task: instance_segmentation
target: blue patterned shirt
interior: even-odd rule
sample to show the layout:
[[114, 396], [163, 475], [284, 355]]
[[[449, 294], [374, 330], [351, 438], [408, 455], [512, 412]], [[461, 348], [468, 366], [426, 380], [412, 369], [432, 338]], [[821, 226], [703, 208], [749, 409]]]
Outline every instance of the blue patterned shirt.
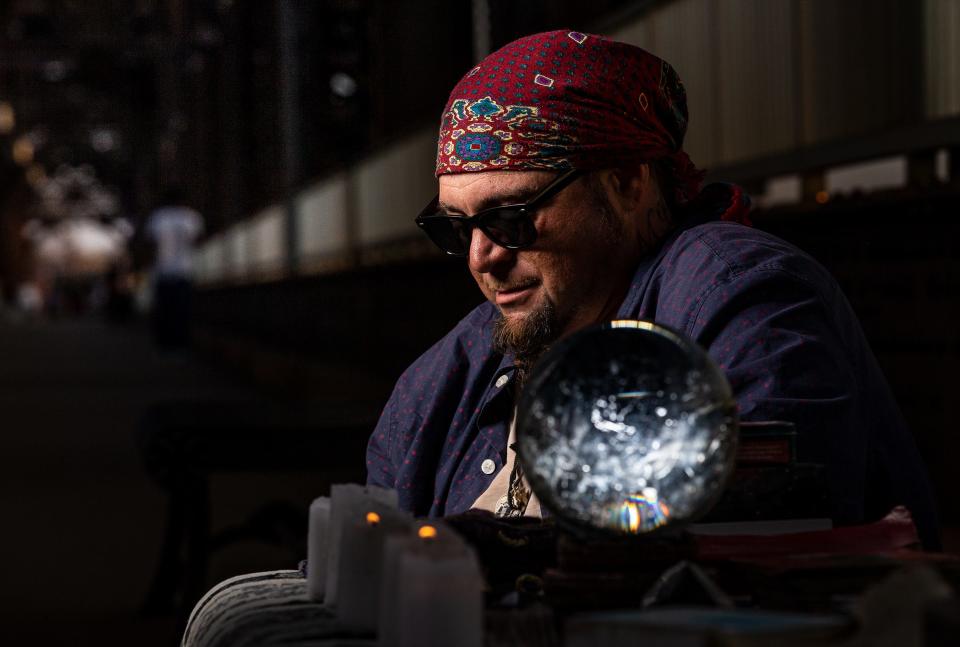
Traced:
[[[937, 525], [930, 485], [915, 445], [852, 310], [836, 282], [820, 264], [795, 247], [765, 232], [717, 218], [727, 207], [720, 203], [686, 218], [657, 251], [639, 264], [617, 317], [660, 322], [698, 342], [727, 374], [744, 421], [787, 420], [797, 424], [799, 460], [826, 464], [835, 521], [846, 524], [881, 515], [900, 502], [909, 506], [927, 546], [937, 545]], [[494, 305], [484, 302], [409, 367], [400, 378], [369, 441], [367, 455], [368, 483], [398, 489], [400, 505], [419, 516], [441, 516], [465, 512], [489, 485], [504, 463], [513, 404], [513, 361], [492, 349], [492, 326], [499, 313]]]

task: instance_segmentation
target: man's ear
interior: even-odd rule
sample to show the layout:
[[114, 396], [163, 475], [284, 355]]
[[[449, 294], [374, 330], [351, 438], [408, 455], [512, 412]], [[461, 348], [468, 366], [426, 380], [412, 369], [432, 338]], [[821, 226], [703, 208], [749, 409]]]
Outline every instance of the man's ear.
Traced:
[[615, 209], [626, 214], [642, 212], [644, 205], [650, 201], [653, 179], [650, 165], [645, 163], [636, 163], [638, 164], [613, 169], [608, 178], [608, 194]]

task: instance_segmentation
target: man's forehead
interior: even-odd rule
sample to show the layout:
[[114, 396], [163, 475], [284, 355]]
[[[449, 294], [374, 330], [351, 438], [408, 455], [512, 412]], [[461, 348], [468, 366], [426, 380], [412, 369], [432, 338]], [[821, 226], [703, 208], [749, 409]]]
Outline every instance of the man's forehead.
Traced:
[[466, 173], [448, 174], [439, 176], [439, 193], [441, 205], [461, 207], [461, 202], [496, 199], [503, 197], [516, 197], [523, 194], [534, 192], [542, 188], [554, 178], [556, 174], [546, 171], [486, 171]]
[[482, 171], [471, 173], [453, 173], [440, 176], [440, 209], [465, 212], [476, 211], [500, 204], [524, 201], [551, 182], [556, 174], [546, 171]]

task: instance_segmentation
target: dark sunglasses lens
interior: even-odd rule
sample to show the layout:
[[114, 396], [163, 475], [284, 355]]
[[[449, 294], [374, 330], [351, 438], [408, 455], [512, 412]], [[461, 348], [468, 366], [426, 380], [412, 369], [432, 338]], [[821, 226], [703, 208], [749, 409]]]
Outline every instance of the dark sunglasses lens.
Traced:
[[489, 213], [488, 217], [483, 219], [483, 229], [492, 240], [500, 245], [512, 248], [524, 247], [533, 243], [536, 237], [536, 230], [532, 219], [526, 211], [519, 209], [499, 209]]
[[434, 243], [444, 251], [451, 254], [460, 255], [466, 254], [469, 248], [470, 235], [469, 228], [460, 220], [450, 219], [442, 217], [424, 219], [423, 228]]

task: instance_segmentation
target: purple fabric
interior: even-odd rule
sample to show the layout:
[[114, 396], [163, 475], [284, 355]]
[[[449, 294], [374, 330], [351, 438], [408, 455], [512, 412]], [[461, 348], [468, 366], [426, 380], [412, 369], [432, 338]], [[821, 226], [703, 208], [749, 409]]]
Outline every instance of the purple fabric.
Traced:
[[[797, 424], [799, 459], [827, 464], [836, 522], [850, 523], [885, 514], [894, 504], [905, 503], [913, 513], [926, 546], [936, 546], [936, 517], [930, 488], [918, 452], [846, 298], [828, 272], [806, 254], [774, 236], [720, 218], [738, 194], [721, 184], [704, 190], [709, 199], [651, 256], [640, 263], [617, 317], [655, 321], [675, 329], [704, 346], [730, 379], [743, 421], [786, 420]], [[513, 374], [511, 358], [498, 355], [491, 347], [491, 326], [497, 315], [495, 306], [485, 303], [473, 311], [402, 374], [370, 440], [367, 455], [368, 483], [397, 488], [401, 506], [420, 516], [441, 516], [465, 512], [490, 483], [505, 460], [508, 426], [513, 406], [510, 384], [496, 387], [498, 377]], [[487, 475], [480, 468], [485, 459], [493, 460], [497, 469]]]

